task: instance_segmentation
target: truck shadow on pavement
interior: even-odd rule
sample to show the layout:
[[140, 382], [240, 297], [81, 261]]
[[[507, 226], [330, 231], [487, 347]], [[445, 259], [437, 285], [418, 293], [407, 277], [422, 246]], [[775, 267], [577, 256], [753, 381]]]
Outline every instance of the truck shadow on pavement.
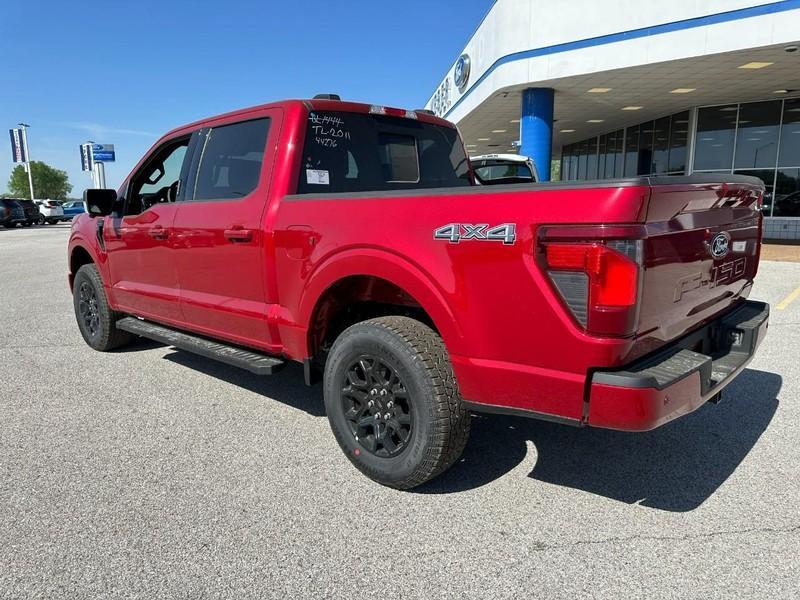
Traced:
[[[649, 432], [630, 433], [590, 428], [578, 428], [525, 418], [490, 415], [473, 415], [470, 440], [461, 459], [447, 472], [411, 492], [427, 494], [448, 494], [479, 488], [507, 474], [527, 459], [529, 442], [536, 449], [536, 463], [528, 476], [536, 481], [572, 488], [627, 503], [676, 512], [690, 511], [701, 505], [732, 474], [756, 443], [771, 421], [778, 407], [782, 378], [775, 373], [746, 369], [726, 389], [719, 405], [708, 404], [691, 414]], [[269, 398], [317, 417], [325, 417], [321, 386], [305, 387], [302, 365], [290, 363], [276, 376], [264, 377], [186, 352], [176, 351], [163, 358]]]
[[529, 441], [536, 448], [536, 462], [529, 476], [534, 480], [581, 490], [623, 502], [676, 512], [689, 511], [701, 505], [730, 476], [756, 443], [771, 421], [778, 407], [782, 378], [774, 373], [747, 369], [724, 391], [722, 403], [715, 405], [706, 405], [693, 413], [650, 432], [629, 433], [589, 428], [577, 428], [529, 419], [477, 414], [473, 420], [470, 440], [461, 460], [443, 475], [415, 491], [422, 493], [451, 493], [480, 487], [504, 475], [526, 459]]
[[163, 357], [165, 359], [261, 395], [268, 397], [270, 401], [274, 400], [308, 413], [313, 416], [321, 417], [325, 416], [322, 394], [322, 388], [319, 384], [310, 388], [304, 385], [303, 367], [298, 363], [291, 362], [278, 374], [270, 376], [260, 376], [241, 369], [187, 352], [176, 351]]

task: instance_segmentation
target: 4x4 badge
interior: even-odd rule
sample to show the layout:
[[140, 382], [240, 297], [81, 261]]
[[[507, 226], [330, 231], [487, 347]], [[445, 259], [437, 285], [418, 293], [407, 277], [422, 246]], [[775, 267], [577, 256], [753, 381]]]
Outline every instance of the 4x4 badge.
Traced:
[[507, 223], [491, 227], [487, 224], [470, 224], [450, 223], [434, 230], [434, 239], [441, 240], [445, 240], [455, 244], [463, 240], [496, 241], [500, 241], [504, 244], [509, 245], [514, 243], [516, 239], [516, 225]]

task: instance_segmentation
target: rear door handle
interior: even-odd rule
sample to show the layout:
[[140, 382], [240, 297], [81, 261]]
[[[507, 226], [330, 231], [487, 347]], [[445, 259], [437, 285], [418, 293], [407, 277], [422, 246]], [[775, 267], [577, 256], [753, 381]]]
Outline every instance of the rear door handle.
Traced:
[[169, 234], [167, 229], [161, 226], [156, 226], [148, 229], [148, 235], [154, 239], [159, 240], [166, 240]]
[[248, 229], [238, 228], [235, 227], [230, 229], [225, 229], [224, 234], [225, 238], [231, 242], [247, 242], [252, 241], [253, 237], [253, 231]]

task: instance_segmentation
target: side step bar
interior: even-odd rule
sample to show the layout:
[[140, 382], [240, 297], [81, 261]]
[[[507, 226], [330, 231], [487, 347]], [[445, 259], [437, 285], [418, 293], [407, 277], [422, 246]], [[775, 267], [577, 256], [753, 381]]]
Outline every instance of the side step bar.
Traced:
[[259, 375], [270, 375], [282, 369], [286, 363], [283, 359], [204, 338], [132, 317], [127, 317], [119, 320], [116, 324], [117, 328], [167, 345], [225, 363], [232, 366], [238, 367]]

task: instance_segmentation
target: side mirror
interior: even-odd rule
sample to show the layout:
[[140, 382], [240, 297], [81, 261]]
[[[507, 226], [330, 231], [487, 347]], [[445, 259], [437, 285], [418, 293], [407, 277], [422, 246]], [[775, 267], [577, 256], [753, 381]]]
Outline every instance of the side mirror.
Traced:
[[110, 215], [113, 211], [117, 198], [117, 194], [116, 190], [110, 189], [86, 189], [83, 193], [83, 199], [88, 213], [91, 217], [104, 216]]

